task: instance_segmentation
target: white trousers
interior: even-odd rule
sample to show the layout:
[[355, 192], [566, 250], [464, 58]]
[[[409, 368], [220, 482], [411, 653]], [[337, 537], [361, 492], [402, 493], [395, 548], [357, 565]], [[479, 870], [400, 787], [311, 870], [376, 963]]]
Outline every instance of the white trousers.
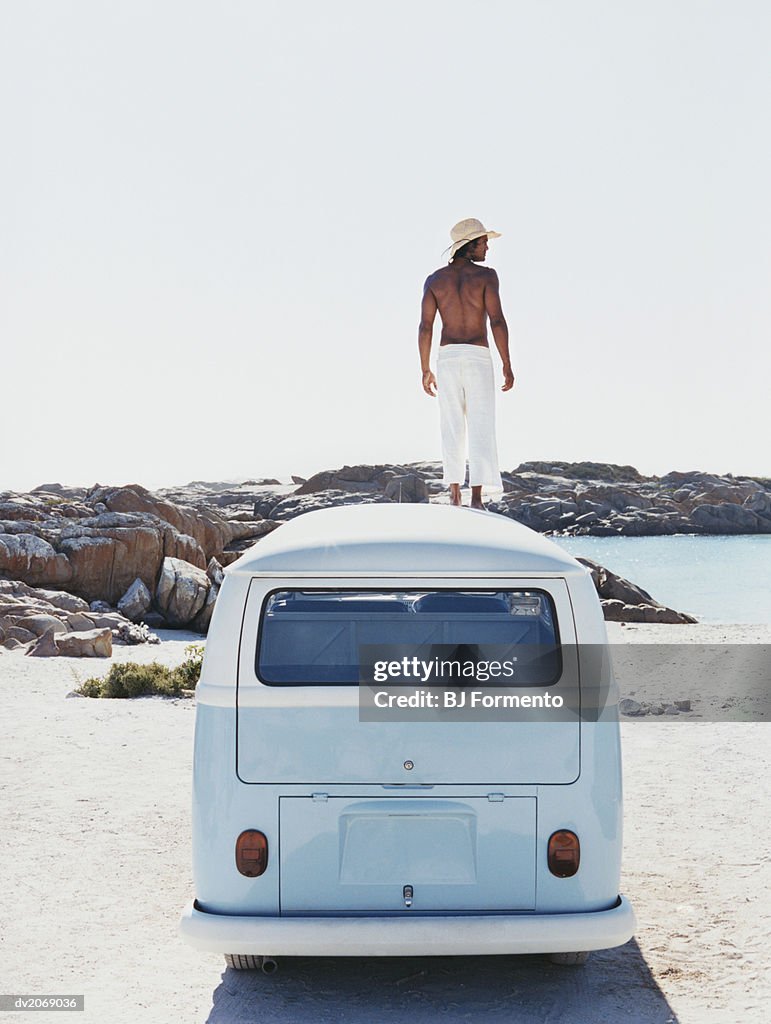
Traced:
[[502, 485], [498, 462], [495, 425], [495, 396], [493, 368], [489, 347], [469, 344], [451, 344], [439, 347], [436, 375], [440, 415], [444, 484], [464, 483], [466, 474], [465, 441], [468, 434], [469, 486], [483, 486], [487, 491], [502, 492]]

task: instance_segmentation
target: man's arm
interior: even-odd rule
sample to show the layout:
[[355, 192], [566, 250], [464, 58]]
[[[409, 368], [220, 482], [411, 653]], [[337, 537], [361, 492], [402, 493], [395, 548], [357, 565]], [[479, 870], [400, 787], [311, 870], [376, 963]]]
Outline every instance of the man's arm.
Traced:
[[485, 286], [485, 307], [489, 320], [495, 344], [503, 363], [504, 383], [501, 390], [508, 391], [513, 387], [514, 378], [509, 351], [509, 338], [507, 324], [502, 310], [499, 291], [499, 281], [496, 271], [490, 268], [488, 272], [488, 279]]
[[437, 311], [437, 302], [427, 279], [425, 283], [421, 308], [421, 317], [418, 334], [418, 343], [422, 376], [422, 385], [425, 392], [433, 398], [436, 394], [436, 379], [430, 368], [430, 356], [433, 332], [433, 327]]

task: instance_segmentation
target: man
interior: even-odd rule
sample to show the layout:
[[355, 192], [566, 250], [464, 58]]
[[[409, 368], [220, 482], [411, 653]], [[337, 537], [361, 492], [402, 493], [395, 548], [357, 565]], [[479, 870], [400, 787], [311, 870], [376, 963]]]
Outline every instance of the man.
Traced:
[[[461, 221], [451, 229], [450, 264], [429, 276], [424, 285], [418, 340], [424, 392], [439, 399], [444, 474], [443, 481], [450, 489], [450, 500], [453, 505], [461, 506], [461, 485], [466, 477], [465, 436], [468, 429], [471, 508], [483, 509], [482, 487], [498, 492], [502, 489], [496, 447], [494, 379], [487, 332], [488, 317], [496, 347], [503, 363], [503, 392], [509, 391], [514, 383], [508, 344], [508, 328], [501, 308], [498, 277], [494, 269], [477, 266], [485, 260], [489, 238], [501, 237], [499, 233], [487, 229], [474, 218]], [[442, 322], [442, 328], [436, 378], [429, 365], [434, 321], [438, 309]]]

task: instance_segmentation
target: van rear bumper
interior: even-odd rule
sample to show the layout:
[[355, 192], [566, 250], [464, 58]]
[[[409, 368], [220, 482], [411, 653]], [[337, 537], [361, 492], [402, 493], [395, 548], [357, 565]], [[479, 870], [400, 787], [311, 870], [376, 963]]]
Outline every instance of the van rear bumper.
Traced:
[[275, 956], [395, 956], [517, 954], [587, 951], [623, 945], [633, 935], [636, 923], [633, 908], [623, 896], [619, 896], [617, 904], [608, 910], [584, 913], [548, 914], [369, 917], [276, 917], [223, 915], [204, 912], [192, 902], [185, 908], [179, 925], [184, 940], [199, 950], [228, 954]]

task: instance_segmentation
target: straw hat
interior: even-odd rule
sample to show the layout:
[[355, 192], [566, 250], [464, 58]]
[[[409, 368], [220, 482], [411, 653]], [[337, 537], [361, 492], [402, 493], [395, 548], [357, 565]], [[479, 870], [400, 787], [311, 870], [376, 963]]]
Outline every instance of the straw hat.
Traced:
[[450, 233], [453, 244], [449, 247], [451, 260], [459, 249], [467, 243], [483, 236], [490, 238], [501, 237], [501, 233], [487, 229], [477, 218], [467, 218], [454, 225]]

